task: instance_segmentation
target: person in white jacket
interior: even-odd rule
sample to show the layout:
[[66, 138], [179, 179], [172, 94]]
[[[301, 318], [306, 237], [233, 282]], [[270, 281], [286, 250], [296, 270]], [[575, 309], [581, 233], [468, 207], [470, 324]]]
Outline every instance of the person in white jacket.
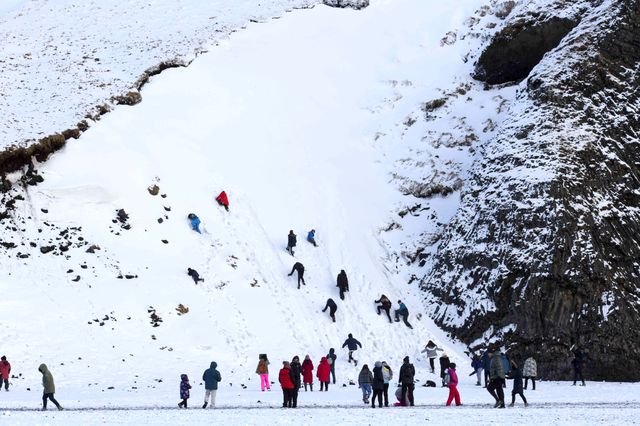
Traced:
[[537, 376], [537, 363], [533, 357], [528, 357], [525, 361], [522, 374], [525, 380], [524, 385], [524, 389], [527, 389], [528, 380], [531, 379], [532, 383], [532, 390], [535, 390], [535, 383]]
[[429, 340], [427, 344], [423, 350], [422, 349], [421, 353], [425, 353], [426, 352], [429, 359], [430, 369], [431, 369], [431, 373], [435, 373], [435, 360], [438, 356], [436, 351], [442, 351], [444, 350], [440, 348], [431, 340]]
[[382, 371], [384, 383], [383, 394], [385, 407], [388, 407], [388, 394], [389, 384], [393, 378], [393, 372], [391, 368], [386, 361], [382, 361]]

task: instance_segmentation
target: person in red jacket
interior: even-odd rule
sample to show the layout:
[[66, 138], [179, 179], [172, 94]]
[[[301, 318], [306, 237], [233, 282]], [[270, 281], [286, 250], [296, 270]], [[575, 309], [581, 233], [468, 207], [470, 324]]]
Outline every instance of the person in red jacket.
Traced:
[[451, 363], [447, 371], [449, 378], [447, 386], [449, 387], [449, 396], [446, 405], [450, 406], [453, 400], [455, 399], [456, 406], [461, 406], [460, 395], [457, 389], [458, 379], [457, 374], [455, 369], [457, 364]]
[[289, 362], [283, 360], [283, 367], [279, 373], [279, 381], [281, 385], [283, 392], [283, 408], [292, 408], [292, 402], [293, 398], [294, 386], [293, 382], [291, 379], [291, 368]]
[[328, 392], [328, 386], [329, 384], [331, 367], [328, 362], [326, 357], [322, 357], [319, 365], [317, 369], [317, 377], [320, 382], [320, 391], [322, 391], [324, 386], [324, 390]]
[[227, 195], [225, 191], [223, 191], [216, 197], [216, 201], [217, 201], [219, 205], [223, 206], [226, 210], [227, 211], [229, 211], [229, 203]]
[[306, 355], [304, 360], [302, 364], [302, 370], [303, 380], [305, 391], [307, 391], [307, 385], [309, 385], [312, 392], [313, 390], [313, 374], [314, 366], [311, 360], [309, 355]]
[[2, 356], [0, 360], [0, 388], [3, 382], [4, 384], [5, 388], [5, 392], [9, 390], [9, 377], [11, 369], [11, 365], [10, 364], [7, 360], [6, 356]]

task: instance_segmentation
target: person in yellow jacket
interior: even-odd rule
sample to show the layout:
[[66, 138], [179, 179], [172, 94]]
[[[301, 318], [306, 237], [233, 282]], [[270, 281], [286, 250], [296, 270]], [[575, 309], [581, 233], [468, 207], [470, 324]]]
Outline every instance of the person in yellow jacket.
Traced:
[[54, 397], [55, 389], [54, 378], [44, 363], [39, 366], [38, 370], [42, 373], [43, 377], [42, 381], [43, 387], [43, 405], [42, 409], [44, 412], [47, 408], [47, 400], [51, 400], [56, 406], [59, 410], [63, 410], [63, 408]]

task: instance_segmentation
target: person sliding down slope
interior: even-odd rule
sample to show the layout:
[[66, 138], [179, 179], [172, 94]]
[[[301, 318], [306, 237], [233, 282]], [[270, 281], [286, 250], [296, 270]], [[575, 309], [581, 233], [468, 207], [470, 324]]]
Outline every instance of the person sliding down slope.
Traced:
[[333, 321], [334, 322], [336, 322], [335, 313], [337, 310], [337, 306], [333, 299], [329, 298], [326, 303], [325, 308], [321, 311], [324, 312], [328, 309], [329, 309], [329, 314]]
[[358, 345], [361, 349], [363, 347], [362, 346], [360, 342], [354, 338], [353, 339], [352, 333], [348, 334], [348, 339], [346, 339], [342, 346], [342, 348], [347, 347], [349, 351], [348, 355], [349, 357], [348, 361], [350, 364], [352, 360], [357, 367], [357, 360], [353, 358], [352, 353], [358, 349]]
[[293, 266], [291, 272], [287, 275], [290, 276], [294, 273], [295, 270], [297, 272], [298, 280], [298, 287], [296, 288], [300, 289], [300, 283], [301, 281], [303, 285], [307, 285], [306, 284], [303, 277], [305, 269], [302, 263], [298, 262], [296, 262]]
[[294, 233], [291, 229], [288, 235], [288, 240], [287, 251], [294, 257], [294, 253], [293, 248], [296, 246], [297, 242], [297, 237]]
[[228, 213], [229, 209], [229, 201], [227, 195], [225, 191], [223, 191], [216, 197], [216, 201], [217, 201], [219, 205], [223, 206]]
[[342, 300], [344, 300], [344, 293], [349, 291], [348, 280], [345, 270], [341, 270], [337, 277], [337, 285], [335, 285], [339, 288], [341, 301]]
[[187, 216], [190, 221], [192, 229], [193, 230], [199, 233], [201, 233], [199, 226], [201, 222], [197, 215], [193, 214], [195, 213], [191, 213]]
[[317, 244], [315, 240], [315, 229], [313, 229], [308, 233], [307, 237], [307, 241], [314, 245], [316, 248], [317, 246]]

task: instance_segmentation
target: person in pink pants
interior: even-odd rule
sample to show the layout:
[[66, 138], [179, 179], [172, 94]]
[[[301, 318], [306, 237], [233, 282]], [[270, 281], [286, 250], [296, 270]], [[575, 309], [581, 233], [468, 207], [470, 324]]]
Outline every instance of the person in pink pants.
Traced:
[[270, 390], [270, 385], [268, 371], [268, 365], [270, 364], [266, 356], [261, 356], [257, 367], [256, 372], [260, 377], [261, 391]]
[[449, 368], [447, 372], [449, 376], [449, 381], [447, 386], [449, 387], [449, 396], [446, 405], [450, 406], [454, 398], [456, 406], [461, 405], [460, 395], [457, 389], [458, 379], [457, 374], [455, 369], [456, 365], [455, 363], [451, 363]]

